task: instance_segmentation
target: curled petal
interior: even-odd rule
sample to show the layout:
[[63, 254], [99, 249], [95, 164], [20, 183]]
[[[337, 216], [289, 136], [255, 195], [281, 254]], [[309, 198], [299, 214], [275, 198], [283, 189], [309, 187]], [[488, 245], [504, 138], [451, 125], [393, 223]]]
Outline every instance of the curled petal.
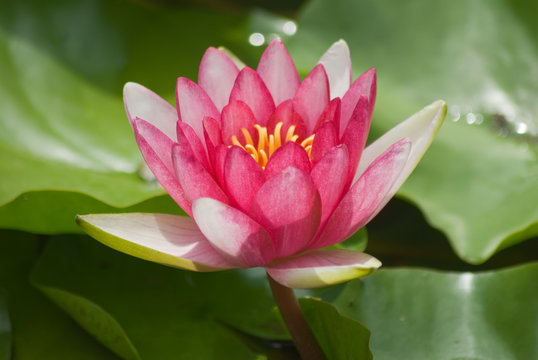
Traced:
[[265, 126], [271, 114], [274, 112], [275, 108], [274, 102], [270, 93], [259, 74], [251, 68], [245, 67], [240, 72], [236, 80], [230, 96], [230, 102], [233, 100], [241, 100], [249, 106], [253, 113], [259, 125]]
[[230, 94], [239, 70], [232, 60], [224, 53], [216, 48], [210, 47], [206, 51], [201, 61], [198, 76], [198, 83], [207, 93], [219, 111], [228, 103]]
[[351, 84], [352, 76], [351, 70], [352, 68], [349, 48], [346, 42], [342, 39], [331, 45], [331, 46], [322, 56], [318, 62], [324, 66], [328, 76], [330, 87], [330, 98], [333, 99], [337, 97], [342, 98], [349, 88]]
[[262, 226], [240, 211], [217, 200], [209, 198], [201, 198], [193, 203], [193, 216], [201, 231], [215, 248], [231, 261], [235, 262], [239, 267], [253, 267], [262, 265], [274, 259], [275, 255], [273, 244], [269, 235]]
[[191, 215], [191, 207], [179, 182], [175, 175], [172, 159], [172, 149], [175, 143], [166, 135], [150, 123], [137, 118], [132, 122], [137, 143], [146, 163], [156, 178], [163, 187], [174, 200], [187, 214]]
[[257, 192], [249, 212], [253, 218], [268, 230], [273, 239], [278, 258], [291, 255], [304, 248], [311, 240], [319, 225], [321, 213], [321, 204], [319, 195], [315, 186], [308, 173], [293, 167], [289, 167], [279, 174], [266, 181], [264, 185]]
[[187, 124], [181, 121], [177, 123], [178, 142], [180, 138], [183, 141], [187, 141], [193, 153], [196, 158], [204, 167], [207, 171], [211, 171], [211, 170], [204, 145], [201, 140], [196, 134], [192, 128]]
[[318, 64], [308, 75], [301, 84], [293, 100], [293, 108], [302, 118], [305, 123], [307, 134], [311, 134], [315, 127], [321, 114], [329, 102], [329, 82], [323, 66], [324, 65]]
[[290, 288], [308, 289], [322, 287], [347, 281], [356, 278], [368, 275], [381, 266], [381, 262], [368, 254], [340, 249], [333, 249], [331, 250], [319, 250], [307, 252], [294, 257], [284, 259], [266, 267], [267, 272], [273, 279], [281, 284]]
[[341, 137], [347, 126], [347, 124], [353, 113], [361, 96], [363, 95], [367, 96], [369, 107], [369, 116], [371, 117], [374, 107], [376, 98], [377, 80], [376, 69], [372, 68], [364, 73], [358, 78], [353, 83], [342, 99], [340, 126], [340, 135]]
[[124, 85], [123, 94], [124, 103], [127, 115], [132, 126], [136, 118], [142, 119], [153, 125], [172, 140], [176, 141], [176, 123], [178, 119], [177, 113], [173, 106], [153, 92], [140, 84], [129, 82]]
[[403, 122], [399, 124], [390, 130], [364, 149], [360, 162], [353, 181], [356, 181], [374, 160], [391, 144], [403, 137], [409, 138], [411, 142], [411, 149], [407, 163], [392, 187], [391, 194], [397, 193], [396, 192], [416, 166], [434, 139], [442, 124], [446, 114], [446, 103], [439, 100], [429, 105]]
[[394, 144], [376, 159], [344, 196], [331, 216], [321, 234], [311, 248], [318, 248], [328, 246], [343, 241], [367, 223], [371, 218], [377, 214], [388, 201], [392, 186], [407, 162], [411, 143], [408, 139], [403, 139]]
[[118, 251], [143, 259], [174, 267], [196, 271], [217, 271], [237, 267], [234, 263], [228, 260], [213, 248], [200, 231], [194, 221], [188, 217], [163, 214], [139, 213], [126, 213], [124, 214], [105, 214], [83, 215], [77, 216], [77, 224], [92, 237], [104, 244]]
[[202, 88], [192, 81], [186, 78], [180, 77], [177, 82], [176, 92], [177, 110], [180, 116], [180, 120], [186, 123], [192, 127], [199, 138], [203, 140], [203, 119], [206, 117], [211, 117], [220, 121], [220, 116], [219, 112], [207, 94]]
[[292, 98], [299, 87], [300, 83], [300, 79], [294, 63], [280, 39], [276, 39], [267, 47], [263, 54], [257, 67], [257, 71], [265, 83], [273, 98], [275, 105], [278, 105], [284, 101]]

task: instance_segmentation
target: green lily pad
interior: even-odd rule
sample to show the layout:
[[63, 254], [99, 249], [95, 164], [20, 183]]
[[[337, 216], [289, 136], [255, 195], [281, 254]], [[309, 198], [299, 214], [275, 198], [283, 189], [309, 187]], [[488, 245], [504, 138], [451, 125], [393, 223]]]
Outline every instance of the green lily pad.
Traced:
[[[125, 82], [134, 81], [144, 84], [172, 101], [176, 78], [181, 75], [195, 78], [199, 61], [207, 47], [223, 45], [236, 49], [233, 42], [247, 44], [245, 33], [246, 16], [183, 8], [167, 9], [121, 0], [70, 1], [6, 0], [0, 6], [0, 128], [0, 144], [2, 181], [0, 185], [0, 206], [8, 206], [2, 215], [2, 226], [36, 232], [55, 233], [74, 230], [73, 221], [81, 206], [92, 212], [104, 209], [124, 208], [146, 201], [145, 207], [161, 212], [162, 199], [154, 203], [151, 199], [164, 193], [153, 181], [144, 179], [142, 161], [123, 109], [122, 88]], [[51, 217], [50, 204], [62, 210], [60, 217]]]
[[481, 263], [501, 249], [538, 235], [538, 156], [537, 145], [538, 133], [538, 81], [536, 44], [538, 40], [538, 23], [528, 17], [538, 10], [535, 1], [479, 0], [470, 2], [462, 0], [448, 2], [439, 0], [426, 2], [419, 0], [401, 2], [386, 0], [313, 0], [304, 10], [299, 17], [297, 34], [289, 40], [288, 47], [302, 73], [309, 70], [328, 46], [341, 37], [347, 41], [351, 50], [355, 76], [371, 67], [377, 67], [379, 80], [377, 101], [372, 127], [372, 137], [378, 136], [395, 124], [440, 97], [448, 102], [448, 118], [433, 145], [399, 194], [421, 208], [430, 223], [444, 232], [460, 257], [469, 263]]
[[517, 359], [535, 359], [538, 355], [538, 345], [536, 338], [538, 331], [538, 287], [534, 286], [538, 273], [538, 262], [507, 269], [482, 273], [454, 273], [415, 269], [380, 270], [364, 280], [349, 282], [333, 303], [341, 313], [363, 323], [371, 332], [370, 345], [375, 359], [488, 359], [492, 360]]
[[307, 320], [322, 348], [328, 360], [353, 360], [357, 359], [372, 360], [372, 355], [369, 346], [370, 331], [358, 322], [350, 318], [343, 316], [330, 304], [321, 300], [312, 298], [302, 298], [299, 302]]
[[250, 349], [229, 327], [254, 336], [270, 339], [289, 339], [273, 311], [274, 304], [268, 289], [264, 271], [259, 269], [248, 271], [231, 271], [209, 274], [201, 274], [169, 268], [130, 257], [112, 250], [87, 237], [77, 236], [66, 237], [52, 239], [33, 272], [33, 280], [39, 288], [101, 342], [124, 358], [139, 358], [180, 359], [215, 359], [219, 358], [240, 359], [256, 359], [260, 354]]
[[[10, 352], [15, 360], [32, 360], [36, 359], [51, 360], [69, 360], [73, 359], [88, 360], [100, 359], [105, 360], [113, 360], [118, 358], [83, 330], [69, 317], [30, 284], [29, 275], [35, 261], [39, 254], [42, 240], [36, 236], [14, 231], [0, 231], [0, 287], [4, 296], [4, 307], [0, 306], [0, 359], [11, 359]], [[8, 313], [11, 329], [11, 334], [1, 331], [7, 329], [4, 322]]]

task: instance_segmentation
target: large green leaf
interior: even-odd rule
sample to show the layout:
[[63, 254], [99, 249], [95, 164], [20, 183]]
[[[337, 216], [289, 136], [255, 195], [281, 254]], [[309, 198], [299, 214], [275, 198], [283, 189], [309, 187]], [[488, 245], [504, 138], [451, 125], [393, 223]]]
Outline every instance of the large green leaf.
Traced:
[[124, 358], [161, 359], [255, 359], [258, 355], [249, 348], [229, 327], [254, 336], [272, 339], [287, 339], [287, 335], [272, 310], [274, 304], [268, 291], [264, 272], [260, 270], [246, 271], [232, 271], [210, 274], [201, 274], [169, 268], [130, 257], [107, 248], [87, 237], [55, 237], [48, 245], [33, 274], [33, 280], [48, 296], [105, 345]]
[[535, 285], [538, 274], [538, 262], [505, 270], [483, 273], [444, 273], [426, 270], [412, 269], [382, 270], [367, 278], [349, 283], [333, 302], [341, 313], [360, 321], [371, 331], [370, 346], [376, 360], [391, 359], [483, 359], [493, 360], [538, 358], [538, 289]]
[[536, 1], [483, 0], [431, 1], [414, 0], [402, 2], [387, 0], [314, 0], [304, 9], [298, 22], [298, 33], [289, 40], [289, 48], [302, 72], [306, 72], [333, 41], [343, 38], [350, 44], [354, 66], [354, 76], [374, 65], [378, 71], [378, 99], [373, 121], [373, 136], [378, 136], [386, 129], [438, 98], [446, 100], [449, 106], [449, 118], [456, 121], [447, 121], [420, 165], [401, 190], [400, 195], [419, 206], [432, 224], [446, 233], [459, 256], [471, 263], [483, 262], [498, 250], [538, 234], [538, 206], [538, 160], [536, 146], [538, 127], [538, 74], [536, 67], [538, 60], [538, 23], [528, 15], [538, 12]]
[[[12, 329], [11, 340], [8, 345], [8, 350], [12, 349], [13, 359], [22, 360], [70, 360], [74, 359], [87, 360], [112, 360], [118, 358], [84, 331], [69, 317], [59, 309], [29, 283], [29, 273], [41, 249], [42, 240], [35, 236], [13, 231], [0, 231], [0, 282]], [[4, 345], [5, 337], [0, 327], [0, 359], [5, 359]], [[3, 316], [0, 315], [0, 324]]]
[[[88, 0], [80, 1], [58, 0], [44, 2], [36, 0], [6, 0], [0, 4], [0, 141], [1, 164], [0, 205], [9, 205], [2, 215], [2, 226], [50, 233], [74, 230], [72, 219], [77, 212], [93, 207], [99, 210], [130, 206], [164, 193], [153, 182], [144, 180], [140, 175], [143, 162], [123, 110], [122, 87], [126, 81], [140, 82], [169, 99], [173, 98], [176, 78], [181, 75], [195, 78], [199, 61], [208, 46], [228, 45], [240, 39], [246, 46], [245, 17], [184, 8], [160, 9], [129, 1]], [[62, 217], [50, 217], [49, 204], [62, 209]], [[145, 207], [158, 211], [162, 201], [158, 203], [148, 202]], [[47, 217], [47, 225], [43, 225], [43, 217]]]

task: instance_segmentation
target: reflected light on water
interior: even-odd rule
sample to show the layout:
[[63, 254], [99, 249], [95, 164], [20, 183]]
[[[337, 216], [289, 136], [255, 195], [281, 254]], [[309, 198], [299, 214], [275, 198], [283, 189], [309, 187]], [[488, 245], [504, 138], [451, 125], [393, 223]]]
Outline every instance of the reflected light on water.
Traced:
[[515, 128], [516, 133], [520, 134], [524, 134], [528, 131], [528, 127], [526, 123], [521, 122], [517, 122], [519, 123], [516, 123]]
[[264, 44], [265, 42], [265, 38], [263, 34], [256, 32], [254, 33], [252, 33], [249, 37], [249, 43], [254, 46], [260, 46]]
[[466, 293], [470, 292], [472, 287], [472, 283], [473, 277], [472, 273], [462, 273], [459, 278], [458, 285], [459, 289]]

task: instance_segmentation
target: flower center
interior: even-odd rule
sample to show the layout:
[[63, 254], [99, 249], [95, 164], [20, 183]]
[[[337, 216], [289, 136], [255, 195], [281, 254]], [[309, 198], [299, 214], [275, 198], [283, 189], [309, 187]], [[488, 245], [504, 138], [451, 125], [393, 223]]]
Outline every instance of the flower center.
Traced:
[[[253, 140], [248, 130], [241, 127], [241, 131], [245, 139], [245, 145], [241, 144], [236, 135], [231, 136], [232, 143], [242, 148], [253, 157], [254, 160], [264, 169], [271, 155], [280, 147], [288, 141], [297, 142], [299, 139], [299, 135], [295, 134], [296, 125], [291, 125], [286, 132], [286, 136], [282, 140], [281, 133], [283, 123], [280, 122], [276, 124], [273, 134], [268, 134], [267, 127], [256, 124], [254, 126], [258, 134], [258, 139], [257, 144], [254, 144]], [[313, 141], [315, 135], [313, 134], [300, 142], [300, 146], [304, 148], [309, 157], [311, 152]]]

